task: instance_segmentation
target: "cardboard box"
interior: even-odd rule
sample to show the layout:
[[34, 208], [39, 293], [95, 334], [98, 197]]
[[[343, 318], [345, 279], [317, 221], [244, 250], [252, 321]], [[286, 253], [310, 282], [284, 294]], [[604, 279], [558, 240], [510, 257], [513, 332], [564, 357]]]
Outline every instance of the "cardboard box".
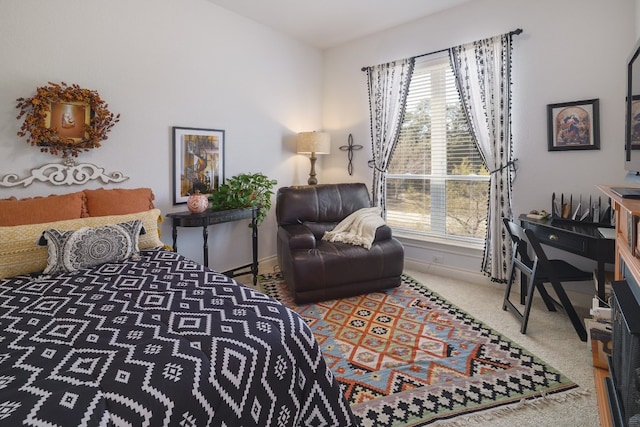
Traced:
[[593, 366], [599, 368], [608, 369], [607, 356], [610, 356], [612, 351], [612, 332], [610, 322], [602, 322], [589, 319], [585, 319], [585, 325], [588, 332], [588, 344], [591, 348], [593, 361]]

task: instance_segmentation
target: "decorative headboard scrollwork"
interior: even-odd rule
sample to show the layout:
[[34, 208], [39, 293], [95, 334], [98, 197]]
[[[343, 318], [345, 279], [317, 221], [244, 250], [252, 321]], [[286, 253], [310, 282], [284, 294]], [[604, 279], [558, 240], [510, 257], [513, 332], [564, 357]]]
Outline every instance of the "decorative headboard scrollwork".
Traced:
[[48, 182], [55, 185], [65, 185], [84, 184], [89, 181], [99, 179], [105, 184], [114, 182], [115, 183], [122, 182], [130, 178], [125, 176], [120, 172], [114, 172], [110, 174], [106, 174], [104, 169], [89, 163], [76, 164], [73, 160], [67, 158], [63, 164], [54, 163], [46, 164], [38, 168], [31, 170], [31, 175], [22, 179], [16, 174], [6, 174], [0, 180], [0, 187], [13, 187], [21, 185], [25, 187], [29, 186], [35, 181]]

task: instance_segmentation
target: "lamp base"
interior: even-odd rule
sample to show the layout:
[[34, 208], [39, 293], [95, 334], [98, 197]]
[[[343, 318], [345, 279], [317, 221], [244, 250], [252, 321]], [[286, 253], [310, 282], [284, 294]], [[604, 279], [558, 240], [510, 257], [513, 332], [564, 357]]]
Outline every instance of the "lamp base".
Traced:
[[318, 182], [317, 177], [316, 179], [315, 165], [317, 158], [313, 152], [310, 157], [311, 167], [308, 181], [308, 185], [316, 185]]

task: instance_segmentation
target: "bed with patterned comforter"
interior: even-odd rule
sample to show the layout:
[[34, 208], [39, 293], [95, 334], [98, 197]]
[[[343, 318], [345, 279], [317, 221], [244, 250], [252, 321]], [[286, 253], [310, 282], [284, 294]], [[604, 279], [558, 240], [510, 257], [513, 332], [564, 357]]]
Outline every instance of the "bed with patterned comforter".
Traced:
[[142, 250], [140, 255], [119, 263], [108, 263], [74, 272], [42, 276], [18, 276], [0, 281], [0, 425], [68, 426], [73, 425], [188, 426], [278, 426], [317, 425], [342, 426], [355, 425], [353, 416], [309, 329], [300, 317], [276, 301], [176, 253], [160, 249]]

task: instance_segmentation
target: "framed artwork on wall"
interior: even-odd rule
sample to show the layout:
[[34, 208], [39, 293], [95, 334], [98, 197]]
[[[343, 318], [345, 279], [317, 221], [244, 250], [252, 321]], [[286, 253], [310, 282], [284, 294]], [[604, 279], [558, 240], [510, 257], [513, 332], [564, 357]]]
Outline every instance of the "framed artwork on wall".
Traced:
[[173, 152], [174, 162], [173, 171], [174, 205], [186, 203], [190, 194], [197, 192], [207, 194], [217, 189], [219, 185], [224, 184], [224, 143], [225, 131], [216, 129], [173, 127]]
[[547, 104], [548, 134], [548, 151], [585, 150], [589, 150], [600, 149], [599, 126], [599, 99], [591, 99], [580, 101], [552, 104]]
[[71, 138], [76, 142], [80, 141], [88, 136], [84, 126], [90, 126], [90, 117], [91, 109], [88, 103], [84, 102], [52, 102], [48, 111], [45, 117], [45, 127], [51, 129], [55, 129], [60, 138]]
[[27, 137], [27, 143], [38, 148], [42, 152], [47, 152], [55, 156], [60, 155], [65, 159], [72, 157], [77, 157], [79, 153], [100, 147], [114, 125], [119, 122], [120, 114], [115, 114], [109, 111], [107, 103], [101, 98], [97, 91], [83, 88], [76, 84], [56, 83], [49, 82], [49, 85], [36, 88], [36, 94], [28, 98], [18, 98], [16, 107], [20, 110], [17, 119], [25, 117], [17, 136]]

